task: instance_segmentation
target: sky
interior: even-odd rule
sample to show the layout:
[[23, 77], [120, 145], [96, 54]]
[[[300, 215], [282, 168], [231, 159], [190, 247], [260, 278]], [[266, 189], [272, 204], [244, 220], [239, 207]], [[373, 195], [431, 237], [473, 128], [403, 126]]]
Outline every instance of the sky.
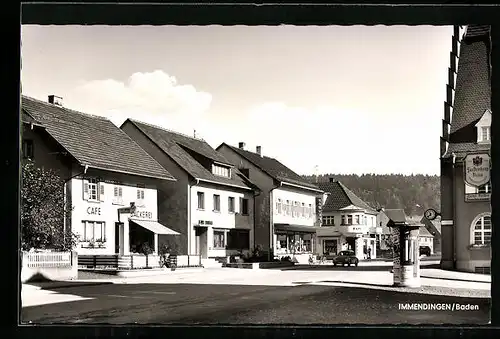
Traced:
[[257, 145], [261, 146], [263, 155], [275, 158], [299, 174], [392, 174], [390, 173], [439, 175], [439, 147], [453, 30], [451, 26], [136, 26], [47, 26], [23, 25], [22, 30], [22, 64], [21, 77], [23, 94], [44, 101], [52, 94], [62, 97], [64, 107], [107, 117], [119, 126], [128, 117], [206, 140], [214, 149], [223, 142], [236, 146], [244, 141], [248, 150], [254, 151]]

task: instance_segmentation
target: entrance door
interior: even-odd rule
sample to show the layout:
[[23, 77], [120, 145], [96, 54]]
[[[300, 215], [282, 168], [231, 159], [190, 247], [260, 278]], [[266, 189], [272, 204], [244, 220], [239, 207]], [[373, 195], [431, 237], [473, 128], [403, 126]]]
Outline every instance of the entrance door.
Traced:
[[353, 250], [354, 252], [355, 248], [355, 239], [357, 238], [352, 237], [348, 237], [346, 238], [346, 242], [348, 246], [347, 250], [348, 249], [349, 250]]
[[196, 254], [201, 256], [201, 258], [207, 258], [208, 254], [207, 247], [207, 228], [203, 227], [196, 227], [195, 230], [195, 234], [196, 242], [195, 240], [196, 250]]
[[125, 254], [124, 253], [124, 224], [120, 222], [116, 222], [115, 225], [115, 253], [121, 255]]

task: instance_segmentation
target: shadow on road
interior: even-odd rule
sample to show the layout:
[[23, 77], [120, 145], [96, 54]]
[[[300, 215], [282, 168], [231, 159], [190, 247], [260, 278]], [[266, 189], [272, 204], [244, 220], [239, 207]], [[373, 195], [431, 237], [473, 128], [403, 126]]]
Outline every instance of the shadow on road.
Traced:
[[[461, 298], [439, 295], [430, 295], [415, 293], [400, 293], [392, 291], [352, 287], [305, 285], [290, 287], [285, 286], [186, 284], [126, 284], [118, 285], [66, 287], [63, 292], [93, 299], [22, 308], [22, 322], [61, 324], [89, 323], [94, 324], [125, 324], [129, 323], [148, 324], [402, 324], [486, 324], [489, 320], [490, 299], [477, 298]], [[461, 311], [441, 310], [401, 310], [400, 304], [430, 304], [448, 304], [475, 305], [476, 310]]]
[[[392, 265], [375, 265], [377, 264], [354, 266], [334, 266], [333, 264], [317, 265], [297, 264], [291, 267], [279, 268], [273, 268], [269, 270], [279, 270], [283, 271], [294, 270], [303, 270], [326, 271], [386, 271], [388, 272], [392, 270]], [[422, 262], [421, 264], [421, 268], [440, 268], [440, 264], [434, 264]]]

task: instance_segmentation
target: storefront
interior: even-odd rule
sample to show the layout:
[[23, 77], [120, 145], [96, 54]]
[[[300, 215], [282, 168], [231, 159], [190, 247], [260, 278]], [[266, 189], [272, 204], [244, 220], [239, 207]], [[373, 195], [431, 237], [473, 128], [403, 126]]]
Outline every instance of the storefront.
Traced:
[[283, 257], [287, 256], [294, 257], [301, 263], [308, 260], [309, 256], [316, 250], [315, 246], [316, 240], [316, 228], [309, 226], [282, 224], [274, 224], [274, 230], [275, 256], [279, 257]]

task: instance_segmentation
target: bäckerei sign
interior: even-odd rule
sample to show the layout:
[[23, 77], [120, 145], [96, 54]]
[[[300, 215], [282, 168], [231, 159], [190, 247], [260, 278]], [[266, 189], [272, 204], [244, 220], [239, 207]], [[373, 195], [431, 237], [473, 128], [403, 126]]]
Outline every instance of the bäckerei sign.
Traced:
[[490, 156], [487, 154], [470, 154], [465, 157], [464, 175], [464, 179], [466, 183], [472, 186], [478, 187], [487, 184], [490, 180]]

